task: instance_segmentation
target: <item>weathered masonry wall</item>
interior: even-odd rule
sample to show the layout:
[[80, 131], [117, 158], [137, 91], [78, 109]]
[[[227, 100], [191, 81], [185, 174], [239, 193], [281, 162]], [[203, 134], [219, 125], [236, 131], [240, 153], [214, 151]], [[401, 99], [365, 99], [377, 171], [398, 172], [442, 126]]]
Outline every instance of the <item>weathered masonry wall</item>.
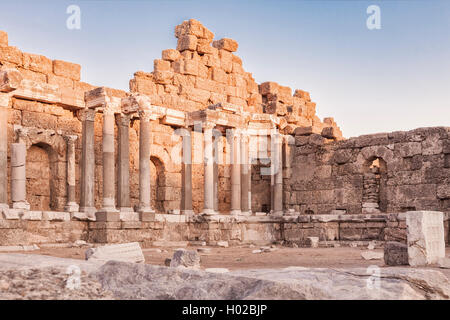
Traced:
[[[312, 126], [318, 130], [333, 127], [334, 139], [342, 139], [342, 134], [332, 118], [326, 118], [322, 122], [316, 115], [316, 104], [312, 102], [308, 92], [301, 90], [293, 91], [288, 87], [272, 82], [257, 84], [250, 73], [244, 70], [242, 61], [235, 53], [238, 47], [237, 42], [227, 38], [213, 41], [214, 34], [193, 18], [175, 27], [176, 49], [162, 50], [161, 59], [154, 59], [154, 72], [137, 71], [130, 83], [130, 91], [148, 96], [152, 104], [173, 112], [151, 120], [151, 153], [150, 160], [152, 208], [161, 213], [170, 213], [180, 209], [181, 195], [181, 166], [174, 163], [171, 154], [181, 139], [174, 130], [185, 125], [186, 113], [207, 109], [211, 104], [228, 103], [238, 106], [245, 113], [264, 116], [265, 125], [255, 120], [254, 129], [275, 128], [286, 134], [292, 134], [296, 126]], [[75, 198], [73, 203], [80, 203], [82, 136], [82, 122], [86, 115], [85, 93], [97, 87], [81, 81], [81, 65], [59, 60], [53, 60], [38, 54], [26, 53], [9, 44], [8, 34], [0, 30], [0, 70], [18, 71], [23, 79], [15, 88], [4, 87], [6, 105], [2, 106], [7, 116], [7, 180], [8, 198], [7, 202], [11, 207], [11, 146], [17, 139], [17, 127], [22, 127], [32, 133], [30, 138], [27, 133], [24, 138], [27, 148], [26, 174], [27, 186], [27, 198], [32, 210], [64, 211], [67, 204], [67, 142], [67, 137], [74, 137], [75, 169]], [[115, 110], [114, 136], [115, 144], [115, 163], [118, 164], [118, 136], [120, 121], [129, 121], [130, 208], [139, 206], [139, 161], [138, 157], [140, 117], [123, 118], [120, 110]], [[102, 134], [104, 116], [98, 111], [94, 116], [95, 180], [95, 207], [102, 207], [103, 181]], [[218, 197], [217, 212], [230, 213], [231, 201], [231, 181], [230, 166], [220, 165], [218, 169]], [[267, 192], [270, 177], [261, 177], [257, 169], [252, 176], [254, 191], [252, 201], [256, 211], [270, 211]], [[194, 212], [202, 212], [204, 196], [202, 164], [193, 164], [192, 169], [192, 204]], [[193, 155], [201, 159], [203, 132], [192, 132]], [[130, 94], [122, 90], [105, 88], [109, 99], [122, 99]], [[222, 136], [223, 153], [230, 154], [230, 145]], [[115, 177], [119, 177], [116, 164]], [[114, 190], [118, 190], [117, 178]], [[260, 187], [262, 181], [268, 186]]]
[[[0, 246], [41, 244], [48, 243], [71, 243], [79, 239], [99, 243], [140, 242], [143, 247], [155, 245], [168, 245], [182, 241], [193, 244], [205, 241], [209, 245], [214, 245], [219, 241], [227, 241], [231, 245], [244, 243], [265, 244], [283, 241], [288, 244], [305, 245], [308, 237], [318, 237], [320, 241], [333, 243], [338, 242], [342, 243], [374, 240], [381, 241], [395, 241], [406, 242], [406, 213], [394, 214], [364, 215], [310, 215], [275, 217], [244, 217], [216, 216], [212, 219], [199, 216], [189, 218], [183, 215], [157, 215], [156, 221], [149, 222], [133, 221], [111, 222], [100, 222], [72, 221], [67, 217], [52, 215], [44, 213], [41, 220], [30, 220], [38, 217], [25, 217], [21, 219], [0, 220]], [[449, 245], [449, 216], [444, 214], [445, 243]]]
[[286, 206], [300, 213], [328, 214], [332, 212], [354, 214], [383, 212], [387, 213], [420, 210], [450, 211], [450, 128], [437, 127], [435, 128], [421, 128], [406, 132], [396, 132], [367, 135], [336, 142], [331, 142], [320, 135], [312, 134], [302, 129], [298, 129], [292, 154], [294, 158], [287, 182], [285, 197]]

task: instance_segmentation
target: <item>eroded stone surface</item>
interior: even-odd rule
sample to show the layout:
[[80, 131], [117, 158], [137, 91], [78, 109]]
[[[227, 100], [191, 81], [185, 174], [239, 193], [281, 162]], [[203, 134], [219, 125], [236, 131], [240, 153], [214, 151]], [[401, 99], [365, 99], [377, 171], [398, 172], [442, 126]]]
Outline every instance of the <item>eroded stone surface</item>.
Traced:
[[439, 259], [445, 257], [444, 227], [443, 222], [443, 212], [423, 211], [406, 212], [406, 220], [408, 236], [408, 261], [411, 266], [418, 266], [437, 263]]

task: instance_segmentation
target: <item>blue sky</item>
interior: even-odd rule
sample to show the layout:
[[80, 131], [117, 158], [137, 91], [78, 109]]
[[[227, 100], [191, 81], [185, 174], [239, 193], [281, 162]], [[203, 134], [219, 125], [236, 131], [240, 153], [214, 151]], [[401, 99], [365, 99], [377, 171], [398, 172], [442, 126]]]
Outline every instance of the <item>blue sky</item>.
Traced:
[[[370, 133], [404, 130], [427, 126], [450, 126], [450, 0], [413, 1], [296, 1], [292, 0], [266, 1], [261, 0], [237, 1], [154, 0], [128, 1], [57, 1], [0, 1], [0, 29], [9, 32], [10, 45], [19, 46], [23, 51], [42, 54], [51, 58], [76, 62], [82, 64], [82, 80], [97, 85], [103, 85], [127, 90], [129, 80], [136, 70], [153, 71], [153, 59], [159, 58], [163, 49], [177, 47], [173, 28], [185, 19], [196, 18], [215, 33], [216, 38], [229, 37], [238, 41], [239, 47], [237, 53], [243, 60], [246, 71], [252, 72], [257, 82], [271, 81], [309, 91], [316, 104], [319, 117], [333, 116], [347, 137]], [[71, 3], [81, 7], [81, 30], [66, 29], [66, 9]], [[370, 30], [366, 28], [367, 6], [377, 4], [381, 10], [381, 30]]]

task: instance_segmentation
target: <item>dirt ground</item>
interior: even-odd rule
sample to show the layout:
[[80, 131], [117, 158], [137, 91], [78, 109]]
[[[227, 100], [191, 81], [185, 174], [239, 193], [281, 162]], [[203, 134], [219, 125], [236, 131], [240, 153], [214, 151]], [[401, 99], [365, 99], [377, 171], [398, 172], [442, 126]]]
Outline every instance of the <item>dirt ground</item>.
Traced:
[[[243, 269], [276, 268], [283, 268], [291, 266], [296, 266], [320, 268], [342, 268], [367, 267], [371, 265], [384, 266], [384, 260], [364, 260], [360, 255], [366, 248], [339, 247], [335, 248], [293, 248], [277, 246], [275, 251], [254, 254], [252, 251], [260, 247], [231, 247], [227, 248], [207, 247], [201, 247], [187, 246], [186, 249], [196, 250], [198, 248], [210, 248], [211, 251], [206, 253], [199, 253], [201, 257], [201, 264], [202, 268], [226, 268], [230, 270]], [[26, 253], [48, 255], [52, 256], [79, 259], [84, 259], [86, 248], [43, 248], [39, 250], [26, 252]], [[177, 248], [163, 247], [165, 248], [155, 248], [143, 249], [146, 263], [154, 265], [164, 265], [166, 259], [172, 257], [173, 253]], [[450, 270], [442, 269], [437, 269], [445, 273], [450, 279]], [[450, 248], [446, 248], [446, 255], [450, 257]], [[382, 252], [382, 249], [376, 249], [373, 251]]]

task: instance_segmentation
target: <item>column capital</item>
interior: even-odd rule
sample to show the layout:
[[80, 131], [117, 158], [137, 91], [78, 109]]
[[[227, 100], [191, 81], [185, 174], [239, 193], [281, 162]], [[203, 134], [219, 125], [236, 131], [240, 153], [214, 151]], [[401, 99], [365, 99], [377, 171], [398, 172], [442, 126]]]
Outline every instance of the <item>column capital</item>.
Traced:
[[68, 144], [73, 144], [78, 138], [78, 136], [76, 135], [64, 135], [63, 137]]
[[28, 135], [28, 128], [23, 127], [19, 125], [14, 125], [13, 129], [16, 134], [16, 138], [18, 143], [25, 143], [25, 141]]
[[129, 127], [131, 119], [132, 114], [127, 114], [121, 113], [116, 115], [116, 124], [119, 126]]
[[86, 108], [84, 109], [78, 110], [77, 115], [78, 119], [81, 121], [93, 121], [95, 120], [95, 116], [97, 112], [97, 109], [94, 109]]
[[141, 110], [150, 110], [151, 105], [151, 101], [149, 97], [145, 95], [138, 93], [131, 93], [126, 97], [121, 99], [121, 109], [122, 113], [126, 114], [130, 114], [138, 112]]
[[0, 108], [8, 108], [10, 103], [11, 98], [11, 94], [7, 93], [4, 93], [0, 92]]

